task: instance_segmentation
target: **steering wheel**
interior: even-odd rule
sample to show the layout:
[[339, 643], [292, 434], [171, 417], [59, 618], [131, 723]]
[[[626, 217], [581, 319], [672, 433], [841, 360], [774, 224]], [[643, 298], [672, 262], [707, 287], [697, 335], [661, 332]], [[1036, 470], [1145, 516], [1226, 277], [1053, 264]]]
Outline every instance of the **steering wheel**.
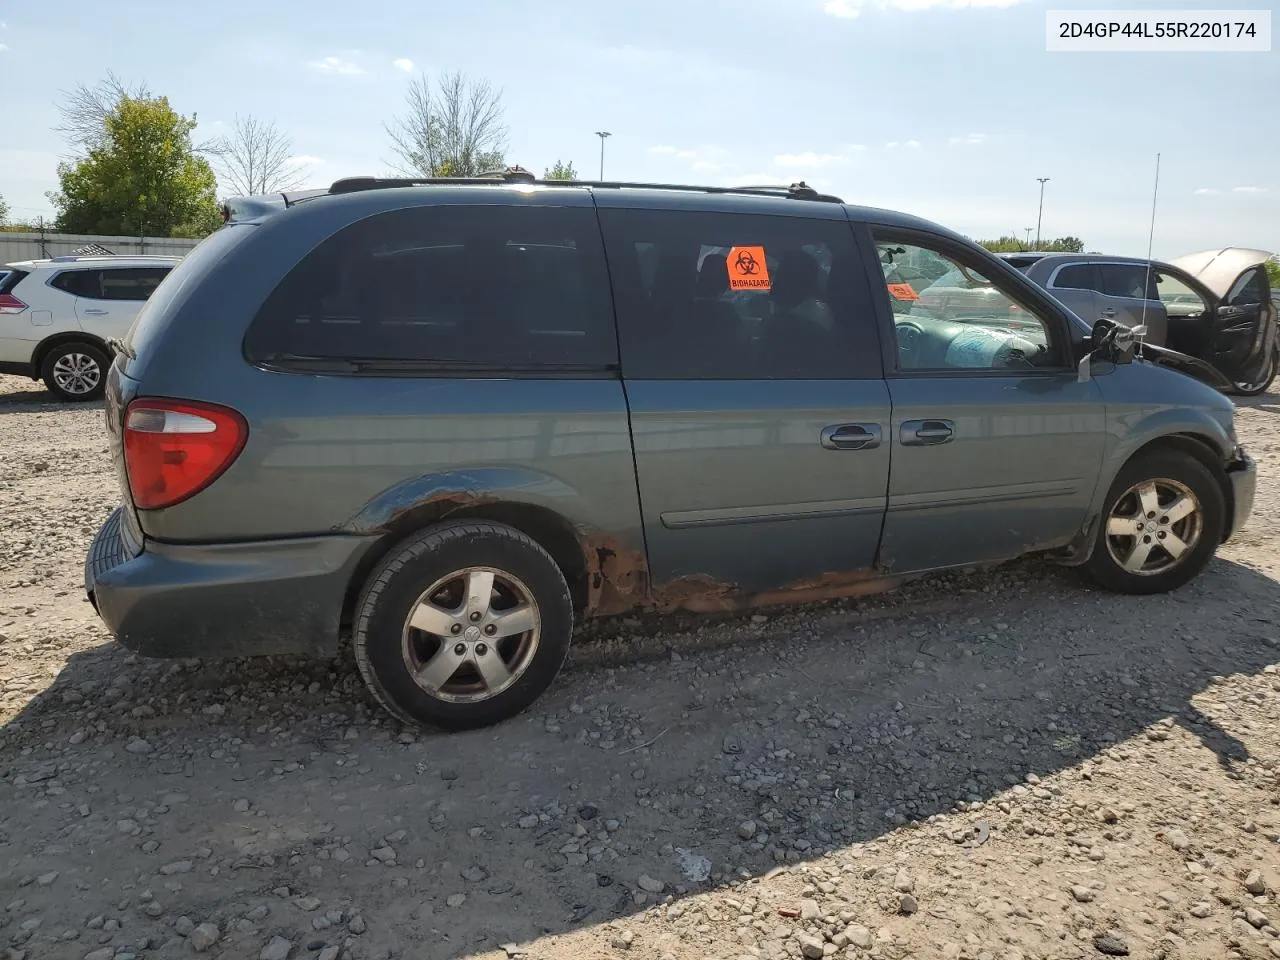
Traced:
[[895, 326], [900, 366], [908, 369], [917, 365], [918, 354], [923, 342], [924, 332], [922, 326], [911, 320], [899, 320]]

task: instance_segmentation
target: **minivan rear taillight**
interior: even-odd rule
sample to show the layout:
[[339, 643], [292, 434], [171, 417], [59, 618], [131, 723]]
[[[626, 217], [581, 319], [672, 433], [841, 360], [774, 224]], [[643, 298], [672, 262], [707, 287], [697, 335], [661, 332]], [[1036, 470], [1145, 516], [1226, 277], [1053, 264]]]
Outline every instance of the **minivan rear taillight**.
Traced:
[[0, 315], [13, 314], [18, 314], [27, 309], [27, 304], [11, 294], [4, 293], [0, 293]]
[[202, 402], [141, 398], [130, 402], [123, 419], [123, 447], [126, 471], [132, 498], [137, 509], [155, 509], [174, 505], [192, 496], [209, 485], [229, 467], [243, 449], [248, 436], [248, 427], [243, 417], [232, 409]]

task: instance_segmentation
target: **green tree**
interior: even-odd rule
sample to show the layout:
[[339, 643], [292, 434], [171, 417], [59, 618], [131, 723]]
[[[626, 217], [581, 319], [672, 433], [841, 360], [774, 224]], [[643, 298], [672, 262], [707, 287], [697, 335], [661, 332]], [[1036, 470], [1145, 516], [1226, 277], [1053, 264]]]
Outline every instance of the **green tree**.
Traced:
[[220, 223], [216, 200], [216, 178], [206, 159], [196, 154], [190, 137], [197, 119], [176, 113], [164, 97], [123, 97], [103, 120], [103, 137], [78, 161], [59, 164], [60, 191], [49, 196], [57, 211], [57, 229], [70, 233], [203, 237]]
[[1266, 262], [1265, 267], [1269, 280], [1272, 289], [1280, 289], [1280, 257], [1274, 257]]
[[4, 226], [7, 225], [9, 213], [9, 206], [1, 194], [0, 197], [0, 226]]
[[570, 160], [567, 164], [558, 159], [552, 167], [546, 169], [544, 175], [544, 179], [551, 180], [561, 180], [576, 181], [578, 178], [578, 174]]
[[1000, 253], [1011, 252], [1022, 252], [1032, 249], [1042, 252], [1064, 252], [1079, 253], [1084, 251], [1084, 242], [1075, 236], [1067, 236], [1049, 240], [1042, 240], [1039, 245], [1030, 245], [1014, 236], [1007, 235], [995, 240], [987, 240], [979, 241], [981, 245], [994, 252]]

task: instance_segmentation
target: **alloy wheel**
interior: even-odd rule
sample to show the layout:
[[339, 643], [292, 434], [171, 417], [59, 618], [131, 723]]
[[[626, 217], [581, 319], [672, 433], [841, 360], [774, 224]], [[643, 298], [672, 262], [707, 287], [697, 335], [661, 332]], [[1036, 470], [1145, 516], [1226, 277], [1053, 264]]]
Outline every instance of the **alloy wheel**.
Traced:
[[78, 396], [90, 393], [100, 384], [102, 374], [100, 365], [95, 358], [82, 353], [72, 352], [59, 357], [53, 367], [53, 378], [59, 388], [69, 395]]
[[1172, 569], [1193, 552], [1202, 535], [1204, 520], [1200, 502], [1192, 490], [1183, 483], [1170, 479], [1151, 479], [1135, 484], [1117, 499], [1106, 522], [1107, 548], [1113, 561], [1128, 573], [1140, 576], [1156, 576]]
[[419, 688], [434, 698], [458, 703], [488, 700], [510, 687], [527, 671], [541, 640], [541, 617], [530, 587], [512, 574], [490, 567], [469, 567], [443, 577], [422, 593], [411, 609], [403, 628], [402, 651], [404, 661]]

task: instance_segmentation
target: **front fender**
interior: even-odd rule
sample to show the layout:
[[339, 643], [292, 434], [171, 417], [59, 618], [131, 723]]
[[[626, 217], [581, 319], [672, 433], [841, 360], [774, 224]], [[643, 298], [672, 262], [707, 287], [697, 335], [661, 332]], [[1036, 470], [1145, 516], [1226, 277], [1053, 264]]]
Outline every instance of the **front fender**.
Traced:
[[1120, 367], [1112, 375], [1097, 378], [1107, 405], [1108, 434], [1098, 477], [1082, 528], [1060, 560], [1074, 566], [1089, 560], [1108, 493], [1120, 470], [1141, 450], [1161, 442], [1200, 452], [1221, 476], [1237, 444], [1231, 428], [1233, 406], [1230, 400], [1207, 385], [1171, 370], [1143, 363]]

